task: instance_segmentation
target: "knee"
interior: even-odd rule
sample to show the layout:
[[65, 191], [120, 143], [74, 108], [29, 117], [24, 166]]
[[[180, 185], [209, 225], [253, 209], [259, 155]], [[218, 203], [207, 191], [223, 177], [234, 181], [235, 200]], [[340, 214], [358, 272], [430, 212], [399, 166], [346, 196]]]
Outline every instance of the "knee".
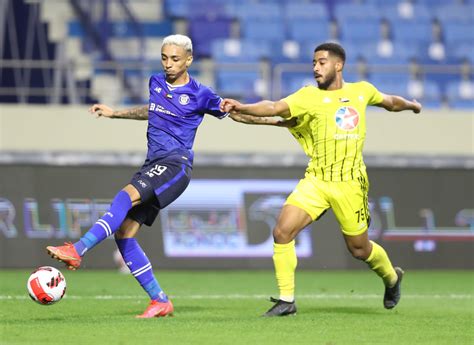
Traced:
[[128, 238], [133, 238], [136, 234], [138, 230], [139, 226], [139, 224], [129, 219], [126, 219], [121, 225], [119, 229], [115, 232], [114, 236], [116, 240], [118, 240]]
[[121, 227], [118, 231], [115, 232], [114, 236], [116, 240], [125, 239], [123, 238], [128, 238], [127, 235], [127, 231]]
[[349, 246], [348, 248], [353, 257], [359, 260], [363, 260], [364, 261], [369, 257], [370, 253], [370, 252], [369, 248], [366, 248], [366, 246]]
[[294, 233], [289, 229], [278, 225], [274, 228], [273, 232], [273, 236], [275, 243], [284, 244], [291, 242], [294, 238]]

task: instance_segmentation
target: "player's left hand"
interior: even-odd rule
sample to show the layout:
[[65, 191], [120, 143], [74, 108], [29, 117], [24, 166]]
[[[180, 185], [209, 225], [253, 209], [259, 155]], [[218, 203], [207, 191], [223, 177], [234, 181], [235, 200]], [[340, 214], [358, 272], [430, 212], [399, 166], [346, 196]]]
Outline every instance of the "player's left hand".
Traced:
[[220, 104], [220, 110], [223, 112], [229, 113], [232, 112], [238, 112], [241, 105], [241, 103], [233, 99], [229, 99], [225, 98], [227, 99], [223, 99]]

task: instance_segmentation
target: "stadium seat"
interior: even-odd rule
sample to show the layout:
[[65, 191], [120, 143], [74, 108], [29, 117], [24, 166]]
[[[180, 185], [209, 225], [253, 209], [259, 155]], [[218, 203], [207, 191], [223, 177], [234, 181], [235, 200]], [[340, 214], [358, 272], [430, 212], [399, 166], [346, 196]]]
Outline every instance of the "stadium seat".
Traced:
[[225, 70], [217, 69], [215, 78], [216, 80], [216, 88], [221, 94], [225, 96], [242, 97], [248, 97], [257, 93], [257, 85], [259, 78], [259, 73], [256, 71], [247, 71]]
[[443, 27], [444, 29], [444, 33], [445, 43], [448, 45], [453, 45], [467, 43], [472, 45], [472, 42], [474, 42], [474, 30], [469, 30], [464, 23], [445, 23]]
[[257, 20], [249, 18], [240, 20], [241, 26], [241, 37], [244, 39], [261, 40], [272, 41], [272, 43], [278, 42], [282, 42], [285, 38], [285, 34], [284, 27], [280, 21], [276, 21], [271, 18], [261, 18]]
[[305, 19], [325, 19], [329, 18], [329, 14], [326, 5], [322, 3], [311, 3], [299, 2], [301, 3], [288, 2], [284, 8], [284, 14], [288, 22], [296, 20]]
[[462, 82], [458, 80], [450, 82], [447, 87], [447, 93], [449, 105], [451, 108], [464, 109], [474, 109], [474, 81], [466, 81]]
[[297, 90], [306, 85], [316, 85], [316, 82], [310, 70], [307, 72], [291, 72], [282, 74], [282, 95], [283, 97], [297, 91]]
[[458, 64], [460, 60], [467, 59], [468, 59], [473, 66], [474, 64], [474, 47], [473, 42], [462, 42], [453, 45], [449, 45], [447, 51], [449, 56], [455, 59]]
[[[139, 35], [143, 35], [143, 37], [154, 37], [159, 36], [163, 37], [172, 33], [172, 22], [164, 19], [163, 21], [153, 22], [141, 22], [138, 29], [130, 22], [123, 21], [117, 22], [110, 22], [106, 25], [101, 23], [101, 28], [102, 32], [106, 32], [110, 37], [126, 38], [135, 37], [139, 37]], [[76, 20], [68, 22], [68, 37], [84, 37], [85, 33], [82, 24]]]
[[211, 56], [211, 45], [213, 40], [220, 39], [230, 38], [232, 23], [233, 20], [229, 18], [223, 17], [212, 19], [205, 17], [198, 18], [191, 18], [189, 21], [188, 33], [193, 42], [193, 46], [195, 57]]
[[395, 20], [392, 18], [390, 20], [393, 37], [394, 42], [402, 42], [405, 44], [417, 44], [421, 43], [425, 44], [429, 43], [432, 39], [432, 26], [431, 22], [427, 22], [405, 21]]
[[164, 7], [165, 12], [169, 18], [180, 18], [189, 19], [195, 17], [200, 17], [217, 18], [223, 15], [226, 16], [227, 12], [227, 5], [229, 4], [218, 0], [165, 0]]
[[408, 83], [410, 78], [408, 73], [387, 73], [377, 72], [369, 75], [368, 81], [372, 83], [378, 89], [383, 93], [394, 94], [399, 95], [405, 97], [409, 97], [408, 88]]
[[271, 44], [267, 41], [242, 40], [234, 39], [219, 39], [211, 42], [211, 55], [214, 60], [219, 63], [254, 63], [258, 62], [263, 58], [270, 58], [271, 50]]
[[283, 15], [282, 6], [278, 3], [271, 2], [265, 3], [256, 3], [248, 4], [244, 2], [236, 5], [231, 5], [235, 8], [231, 11], [233, 11], [237, 17], [241, 20], [269, 19], [275, 20], [281, 23], [283, 22]]
[[402, 1], [398, 3], [399, 4], [386, 6], [383, 10], [384, 17], [388, 20], [399, 23], [402, 22], [430, 23], [433, 18], [433, 14], [431, 9], [428, 5], [416, 3], [414, 4]]
[[354, 19], [350, 21], [339, 21], [340, 32], [340, 36], [342, 40], [349, 41], [354, 41], [362, 43], [375, 41], [378, 42], [381, 38], [381, 23], [377, 20], [370, 20]]
[[296, 21], [292, 21], [288, 22], [288, 38], [300, 42], [308, 42], [321, 43], [326, 41], [330, 39], [330, 25], [328, 19], [313, 20], [315, 19], [303, 19], [303, 18]]
[[356, 64], [359, 58], [363, 58], [366, 60], [371, 60], [372, 56], [376, 55], [377, 53], [376, 47], [377, 43], [375, 40], [371, 42], [371, 41], [360, 42], [353, 40], [347, 40], [344, 38], [339, 42], [344, 48], [346, 52], [346, 65], [351, 65]]
[[438, 6], [434, 8], [434, 15], [442, 24], [463, 23], [469, 25], [474, 25], [474, 5], [462, 5], [458, 4], [454, 5], [446, 5]]
[[337, 22], [349, 21], [353, 19], [372, 20], [376, 20], [381, 18], [381, 14], [380, 9], [375, 6], [376, 5], [368, 4], [342, 3], [336, 3], [334, 10], [334, 17], [339, 21]]
[[[387, 65], [390, 64], [395, 65], [399, 65], [408, 63], [411, 58], [419, 57], [420, 52], [421, 48], [416, 42], [410, 42], [394, 41], [393, 44], [392, 55], [387, 55], [383, 54], [378, 50], [378, 46], [375, 46], [374, 50], [372, 55], [367, 55], [366, 58], [369, 64]], [[372, 49], [368, 48], [366, 52], [372, 52]]]
[[287, 40], [276, 44], [272, 44], [271, 49], [271, 53], [270, 60], [272, 64], [285, 63], [294, 63], [307, 62], [311, 61], [312, 57], [312, 51], [305, 50], [306, 46], [302, 43], [291, 40]]

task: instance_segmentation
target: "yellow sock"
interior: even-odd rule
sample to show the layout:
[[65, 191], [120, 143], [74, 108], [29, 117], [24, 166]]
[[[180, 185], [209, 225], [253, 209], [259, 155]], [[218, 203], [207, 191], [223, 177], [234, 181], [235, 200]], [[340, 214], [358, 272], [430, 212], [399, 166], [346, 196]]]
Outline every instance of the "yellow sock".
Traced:
[[373, 271], [379, 276], [383, 279], [385, 286], [392, 287], [396, 284], [398, 277], [395, 271], [385, 250], [379, 245], [371, 240], [372, 246], [372, 251], [369, 257], [366, 262]]
[[295, 240], [294, 240], [286, 244], [280, 244], [274, 243], [274, 253], [273, 258], [277, 283], [280, 293], [280, 299], [290, 302], [294, 300], [295, 280], [295, 272], [297, 264], [297, 258], [295, 248]]

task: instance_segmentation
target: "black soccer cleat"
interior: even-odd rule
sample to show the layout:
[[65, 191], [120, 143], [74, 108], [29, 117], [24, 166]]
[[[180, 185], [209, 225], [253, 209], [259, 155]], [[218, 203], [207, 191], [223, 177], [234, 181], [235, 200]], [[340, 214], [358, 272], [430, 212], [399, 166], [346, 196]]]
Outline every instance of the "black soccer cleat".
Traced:
[[296, 315], [297, 310], [295, 302], [288, 302], [270, 297], [270, 301], [274, 303], [275, 303], [274, 306], [269, 309], [266, 313], [261, 316], [265, 317], [286, 316], [292, 316]]
[[397, 274], [398, 278], [397, 282], [392, 288], [386, 287], [384, 297], [384, 307], [387, 309], [391, 309], [395, 307], [398, 303], [401, 297], [401, 284], [404, 273], [404, 272], [400, 267], [396, 267], [394, 268]]

